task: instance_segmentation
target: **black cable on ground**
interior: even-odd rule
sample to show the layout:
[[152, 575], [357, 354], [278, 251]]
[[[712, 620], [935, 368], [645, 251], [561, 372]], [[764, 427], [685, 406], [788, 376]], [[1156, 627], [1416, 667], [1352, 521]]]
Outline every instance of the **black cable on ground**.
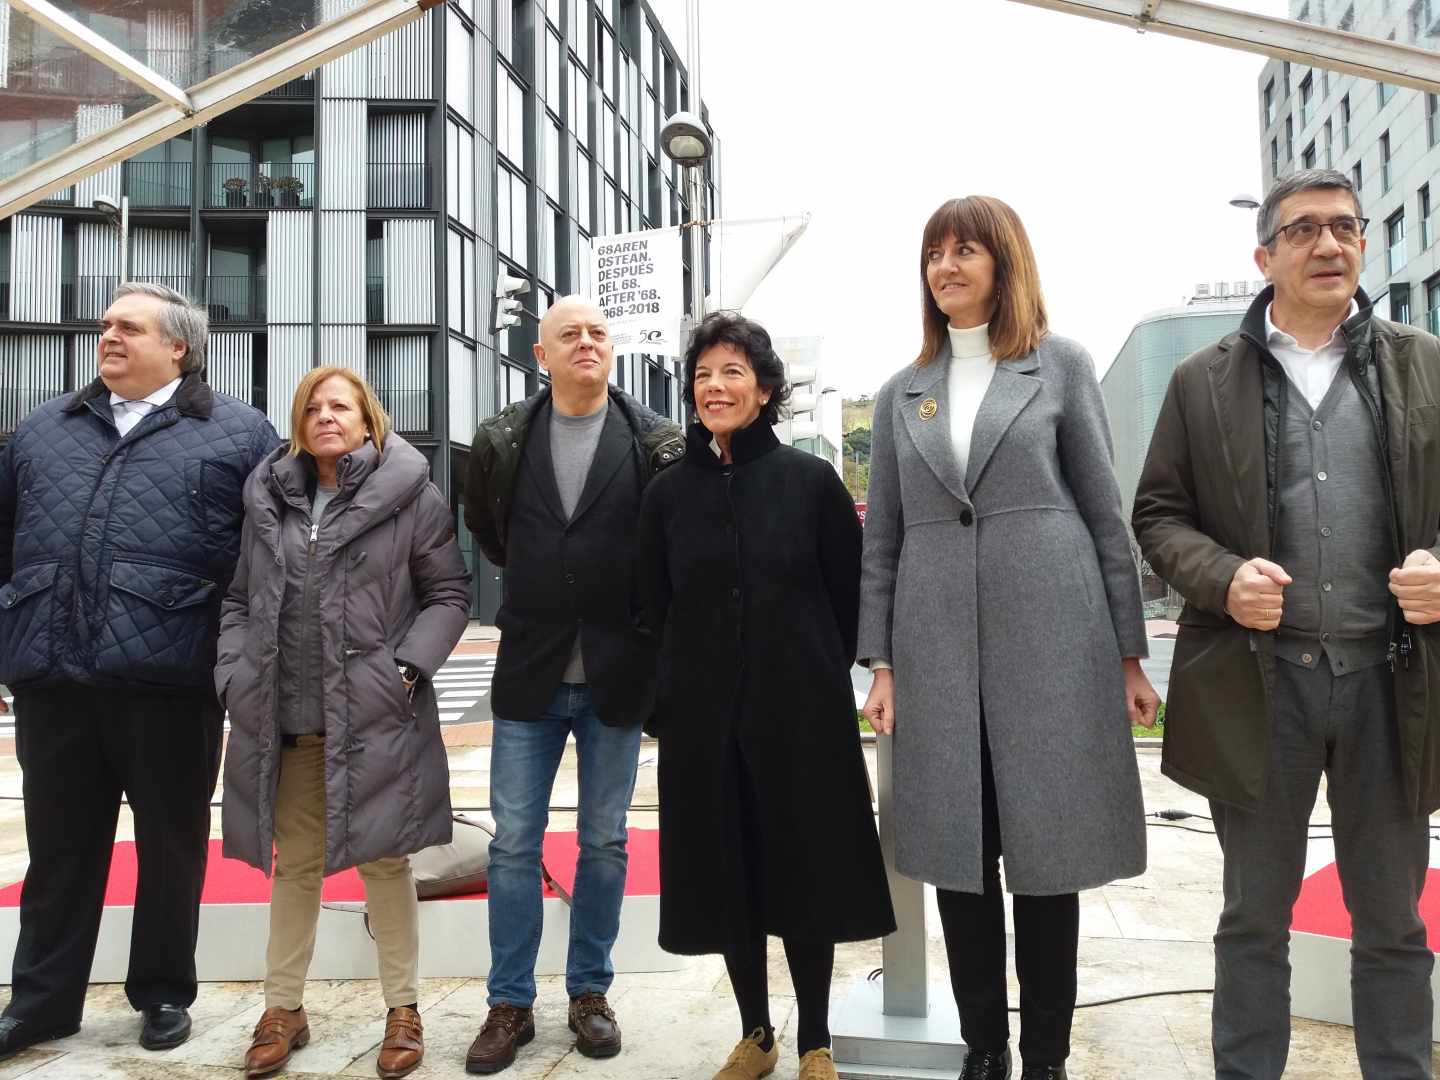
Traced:
[[[1215, 993], [1213, 987], [1207, 988], [1183, 989], [1143, 992], [1093, 1001], [1076, 1003], [1075, 1010], [1106, 1006], [1151, 998], [1211, 994]], [[882, 975], [884, 968], [880, 967], [872, 970], [867, 976], [867, 981], [874, 981]], [[1008, 1011], [1017, 1014], [1020, 1010], [1018, 1006], [1010, 1006]]]

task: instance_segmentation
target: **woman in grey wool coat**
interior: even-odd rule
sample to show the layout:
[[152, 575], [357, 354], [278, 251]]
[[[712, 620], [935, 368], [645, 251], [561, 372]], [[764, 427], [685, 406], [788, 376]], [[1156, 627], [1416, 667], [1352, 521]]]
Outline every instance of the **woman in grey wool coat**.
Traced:
[[1024, 1080], [1063, 1080], [1076, 990], [1079, 891], [1143, 872], [1146, 864], [1143, 807], [1129, 724], [1153, 724], [1159, 699], [1138, 665], [1147, 652], [1138, 577], [1121, 509], [1101, 392], [1088, 354], [1077, 344], [1049, 333], [1033, 251], [1017, 214], [997, 198], [973, 196], [944, 203], [926, 224], [920, 251], [924, 342], [919, 358], [889, 379], [876, 398], [862, 574], [858, 654], [876, 673], [865, 711], [878, 733], [893, 733], [897, 871], [936, 885], [952, 980], [968, 1054], [961, 1080], [1005, 1080], [1010, 1076], [1001, 855], [1014, 906]]
[[423, 1042], [418, 999], [418, 909], [407, 854], [451, 839], [448, 769], [431, 678], [458, 641], [469, 615], [468, 574], [454, 536], [453, 514], [430, 479], [425, 456], [388, 430], [389, 420], [366, 381], [348, 369], [322, 366], [302, 378], [292, 406], [291, 441], [261, 463], [246, 482], [240, 559], [222, 614], [215, 686], [230, 716], [222, 815], [225, 853], [267, 872], [274, 866], [263, 1012], [244, 1060], [247, 1078], [277, 1073], [311, 1037], [302, 997], [320, 909], [322, 877], [355, 865], [362, 876], [388, 1015], [376, 1067], [381, 1078], [404, 1077], [422, 1062]]

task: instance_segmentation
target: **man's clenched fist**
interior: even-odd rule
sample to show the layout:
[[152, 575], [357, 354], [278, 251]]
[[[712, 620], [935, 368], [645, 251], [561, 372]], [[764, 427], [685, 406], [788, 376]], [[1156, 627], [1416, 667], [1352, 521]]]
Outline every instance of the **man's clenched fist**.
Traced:
[[1225, 609], [1227, 614], [1239, 624], [1250, 629], [1269, 631], [1278, 628], [1283, 610], [1283, 587], [1290, 584], [1293, 579], [1278, 564], [1256, 557], [1241, 565], [1237, 570], [1228, 588]]
[[1413, 625], [1424, 625], [1440, 621], [1440, 563], [1427, 549], [1417, 549], [1406, 557], [1403, 567], [1391, 570], [1389, 577], [1389, 589], [1396, 598], [1407, 622]]

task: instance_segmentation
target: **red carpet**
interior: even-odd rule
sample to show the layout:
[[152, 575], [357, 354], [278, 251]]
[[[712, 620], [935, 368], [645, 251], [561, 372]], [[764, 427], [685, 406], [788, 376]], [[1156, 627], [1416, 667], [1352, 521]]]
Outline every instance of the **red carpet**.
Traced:
[[[221, 841], [211, 840], [202, 904], [267, 904], [270, 898], [270, 882], [262, 873], [242, 863], [221, 857]], [[659, 895], [658, 830], [629, 829], [629, 858], [625, 895]], [[106, 906], [133, 906], [136, 888], [137, 866], [133, 841], [115, 843], [105, 901]], [[547, 832], [544, 843], [544, 861], [551, 874], [567, 891], [573, 889], [578, 851], [576, 832]], [[329, 902], [363, 902], [365, 893], [358, 871], [351, 869], [325, 879], [322, 899]], [[0, 890], [0, 906], [18, 906], [23, 883], [17, 882]], [[556, 896], [548, 887], [544, 891], [546, 898]], [[484, 897], [484, 892], [470, 898]]]
[[[1306, 878], [1294, 908], [1292, 930], [1348, 940], [1351, 935], [1351, 920], [1343, 902], [1337, 867], [1333, 863]], [[1420, 901], [1420, 913], [1427, 926], [1429, 947], [1434, 952], [1440, 951], [1440, 870], [1432, 868], [1428, 871], [1427, 884]]]

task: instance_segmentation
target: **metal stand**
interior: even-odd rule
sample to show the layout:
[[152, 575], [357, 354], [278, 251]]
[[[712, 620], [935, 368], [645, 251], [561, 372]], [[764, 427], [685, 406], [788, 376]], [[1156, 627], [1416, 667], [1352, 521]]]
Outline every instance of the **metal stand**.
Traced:
[[872, 1080], [954, 1080], [962, 1067], [965, 1051], [950, 990], [937, 988], [932, 1006], [929, 984], [923, 884], [899, 875], [894, 868], [895, 836], [893, 812], [892, 739], [888, 735], [877, 738], [879, 786], [879, 832], [898, 929], [883, 940], [883, 977], [857, 982], [845, 1000], [832, 1007], [831, 1025], [834, 1060], [839, 1077]]

